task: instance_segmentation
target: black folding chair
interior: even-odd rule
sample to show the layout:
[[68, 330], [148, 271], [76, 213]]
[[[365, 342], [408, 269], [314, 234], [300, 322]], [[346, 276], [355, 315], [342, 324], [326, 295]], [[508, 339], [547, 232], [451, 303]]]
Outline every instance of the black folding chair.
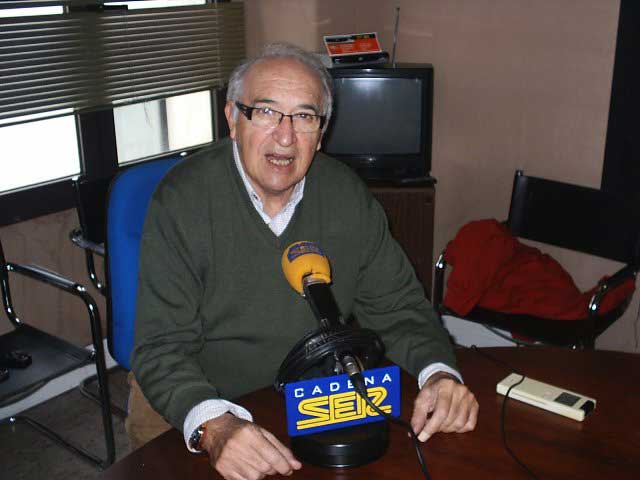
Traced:
[[630, 298], [609, 312], [601, 314], [599, 309], [603, 299], [615, 287], [630, 279], [635, 279], [638, 268], [639, 251], [640, 211], [638, 200], [595, 189], [528, 176], [516, 170], [508, 219], [506, 224], [514, 236], [549, 244], [580, 252], [621, 262], [626, 264], [605, 281], [600, 283], [581, 319], [568, 321], [561, 321], [518, 314], [500, 313], [477, 307], [463, 317], [448, 309], [443, 303], [446, 262], [443, 251], [435, 265], [433, 297], [434, 306], [440, 314], [454, 316], [526, 337], [535, 341], [562, 346], [593, 348], [597, 337], [616, 321], [627, 309]]
[[[99, 312], [96, 303], [83, 286], [58, 274], [35, 265], [24, 265], [7, 262], [0, 241], [0, 286], [5, 312], [12, 327], [11, 331], [0, 336], [0, 351], [4, 358], [11, 356], [18, 363], [8, 370], [8, 375], [0, 384], [0, 407], [6, 407], [26, 397], [42, 387], [50, 381], [80, 367], [91, 364], [96, 365], [99, 388], [99, 400], [101, 408], [106, 450], [106, 456], [102, 458], [71, 442], [41, 423], [25, 416], [19, 415], [2, 420], [2, 423], [25, 423], [47, 436], [54, 441], [98, 467], [105, 468], [114, 462], [115, 456], [115, 445], [111, 413], [111, 409]], [[10, 278], [14, 273], [51, 286], [78, 298], [85, 304], [91, 329], [93, 352], [45, 332], [25, 323], [19, 319], [14, 308], [11, 297]]]

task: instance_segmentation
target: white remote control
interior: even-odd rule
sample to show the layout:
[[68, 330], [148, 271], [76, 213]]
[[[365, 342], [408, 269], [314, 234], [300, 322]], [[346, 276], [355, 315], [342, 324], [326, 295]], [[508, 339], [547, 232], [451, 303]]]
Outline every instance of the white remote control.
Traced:
[[[509, 397], [540, 408], [555, 413], [571, 418], [578, 421], [583, 421], [586, 415], [595, 409], [596, 404], [596, 400], [578, 393], [564, 389], [525, 377], [523, 382], [512, 388], [509, 393]], [[497, 384], [497, 393], [505, 395], [510, 387], [521, 380], [522, 376], [518, 374], [512, 373]]]

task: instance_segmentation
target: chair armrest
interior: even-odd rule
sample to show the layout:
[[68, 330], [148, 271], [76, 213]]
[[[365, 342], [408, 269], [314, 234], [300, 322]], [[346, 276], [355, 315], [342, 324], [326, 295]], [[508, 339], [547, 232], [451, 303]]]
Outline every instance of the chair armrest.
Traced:
[[592, 297], [589, 304], [589, 313], [592, 315], [597, 314], [603, 298], [613, 289], [619, 286], [628, 280], [636, 277], [637, 273], [637, 267], [634, 265], [627, 265], [618, 271], [613, 275], [600, 283], [596, 291]]
[[601, 283], [600, 286], [605, 286], [606, 289], [611, 289], [616, 287], [620, 285], [626, 281], [631, 278], [635, 278], [637, 273], [637, 267], [633, 265], [627, 265]]
[[[15, 273], [47, 284], [76, 296], [83, 300], [87, 308], [90, 322], [93, 342], [95, 348], [101, 351], [102, 341], [102, 337], [99, 310], [96, 303], [92, 296], [88, 293], [85, 287], [59, 274], [35, 265], [24, 265], [7, 262], [6, 265], [7, 272]], [[5, 301], [5, 309], [12, 322], [17, 325], [21, 323], [15, 314], [11, 301], [10, 293], [7, 285], [4, 301]]]
[[97, 276], [94, 260], [94, 254], [104, 257], [105, 253], [105, 249], [103, 244], [97, 244], [86, 239], [83, 235], [81, 229], [75, 229], [70, 232], [69, 237], [72, 243], [84, 250], [87, 272], [93, 286], [101, 293], [106, 296], [106, 286]]
[[24, 265], [12, 263], [7, 263], [7, 270], [48, 284], [60, 289], [73, 293], [75, 290], [76, 283], [59, 274], [35, 265]]
[[104, 257], [105, 253], [105, 248], [103, 244], [98, 244], [84, 238], [80, 229], [74, 229], [69, 233], [69, 237], [72, 243], [81, 248], [87, 250], [91, 252]]

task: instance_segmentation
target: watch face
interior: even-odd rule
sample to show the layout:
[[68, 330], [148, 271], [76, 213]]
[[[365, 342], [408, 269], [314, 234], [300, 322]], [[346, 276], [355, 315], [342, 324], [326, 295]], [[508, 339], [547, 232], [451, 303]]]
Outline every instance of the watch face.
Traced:
[[202, 427], [198, 427], [192, 434], [189, 440], [189, 445], [192, 449], [197, 450], [199, 450], [199, 446], [201, 438], [203, 433], [203, 429]]

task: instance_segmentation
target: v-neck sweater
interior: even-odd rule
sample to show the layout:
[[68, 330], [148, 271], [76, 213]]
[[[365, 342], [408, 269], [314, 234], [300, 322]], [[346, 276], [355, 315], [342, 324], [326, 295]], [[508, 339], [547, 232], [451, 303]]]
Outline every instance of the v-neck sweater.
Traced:
[[305, 193], [286, 229], [276, 237], [254, 208], [234, 163], [231, 142], [226, 140], [204, 149], [172, 168], [156, 188], [148, 209], [141, 245], [140, 272], [137, 296], [136, 340], [131, 362], [135, 375], [151, 405], [180, 431], [186, 415], [197, 403], [213, 398], [232, 399], [273, 383], [279, 365], [296, 342], [319, 325], [306, 301], [289, 286], [281, 271], [281, 256], [286, 247], [297, 240], [315, 241], [330, 258], [333, 284], [331, 288], [344, 318], [355, 317], [360, 325], [377, 330], [386, 345], [386, 356], [415, 376], [425, 366], [439, 361], [455, 369], [455, 359], [446, 331], [442, 328], [401, 248], [390, 234], [384, 212], [360, 178], [345, 165], [318, 152], [306, 176]]

